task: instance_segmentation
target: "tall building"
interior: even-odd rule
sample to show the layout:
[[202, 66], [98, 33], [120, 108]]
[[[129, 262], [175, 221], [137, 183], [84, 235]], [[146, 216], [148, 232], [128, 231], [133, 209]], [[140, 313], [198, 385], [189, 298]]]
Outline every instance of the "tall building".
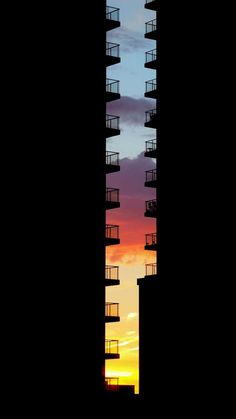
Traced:
[[[160, 179], [159, 172], [160, 168], [159, 159], [160, 158], [159, 137], [160, 121], [158, 109], [158, 78], [159, 74], [158, 69], [159, 65], [158, 52], [158, 17], [157, 13], [158, 5], [158, 0], [146, 0], [144, 8], [153, 11], [154, 18], [145, 24], [145, 38], [152, 40], [154, 48], [145, 53], [145, 68], [152, 72], [153, 77], [146, 82], [145, 97], [153, 99], [153, 108], [146, 111], [145, 120], [145, 127], [153, 129], [153, 139], [146, 141], [144, 156], [151, 158], [156, 162], [156, 167], [152, 170], [146, 171], [145, 176], [145, 187], [150, 188], [150, 199], [145, 202], [145, 217], [153, 218], [154, 222], [153, 231], [147, 233], [145, 240], [145, 250], [153, 253], [153, 263], [145, 265], [145, 277], [138, 279], [139, 293], [139, 370], [140, 395], [144, 398], [149, 398], [156, 394], [158, 378], [159, 365], [161, 361], [158, 357], [158, 349], [154, 347], [154, 341], [158, 344], [159, 322], [159, 313], [161, 297], [160, 258]], [[155, 333], [155, 340], [152, 340]]]

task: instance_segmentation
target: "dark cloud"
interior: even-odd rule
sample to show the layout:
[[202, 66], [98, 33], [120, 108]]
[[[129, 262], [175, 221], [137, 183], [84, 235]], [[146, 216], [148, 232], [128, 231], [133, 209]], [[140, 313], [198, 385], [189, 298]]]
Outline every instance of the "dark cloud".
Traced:
[[143, 126], [145, 119], [145, 112], [149, 109], [153, 109], [155, 105], [153, 101], [149, 99], [141, 98], [137, 99], [126, 96], [122, 96], [120, 100], [108, 103], [107, 109], [107, 113], [108, 113], [120, 116], [122, 123], [127, 123], [132, 124], [139, 125]]
[[144, 37], [143, 33], [132, 30], [125, 27], [120, 27], [119, 30], [109, 33], [109, 41], [117, 43], [120, 43], [121, 52], [129, 52], [127, 53], [137, 52], [138, 50], [143, 51], [147, 48], [147, 41]]

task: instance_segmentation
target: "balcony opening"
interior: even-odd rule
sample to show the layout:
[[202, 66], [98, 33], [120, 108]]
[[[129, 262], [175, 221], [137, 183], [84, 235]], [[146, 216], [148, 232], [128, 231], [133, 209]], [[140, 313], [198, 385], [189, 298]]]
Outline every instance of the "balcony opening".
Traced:
[[145, 55], [145, 67], [151, 69], [157, 69], [157, 51], [156, 49], [152, 49], [152, 50], [146, 52]]
[[149, 200], [145, 202], [145, 216], [148, 217], [156, 218], [157, 216], [157, 200], [155, 199], [153, 200]]
[[145, 154], [144, 152], [145, 157], [157, 158], [157, 140], [155, 139], [153, 139], [151, 140], [146, 141]]
[[116, 322], [120, 321], [119, 310], [119, 303], [111, 303], [109, 302], [105, 304], [105, 320], [107, 323], [112, 322]]
[[106, 42], [106, 66], [109, 66], [120, 63], [120, 45], [116, 43], [108, 42]]
[[152, 263], [150, 264], [146, 264], [145, 267], [145, 276], [147, 277], [152, 276], [156, 276], [157, 274], [157, 263]]
[[157, 80], [155, 79], [151, 79], [153, 80], [146, 81], [145, 97], [151, 98], [155, 99], [157, 96]]
[[157, 234], [155, 233], [149, 233], [151, 234], [146, 234], [146, 241], [145, 250], [157, 250]]
[[119, 341], [117, 340], [105, 340], [105, 359], [118, 359], [120, 358], [119, 351]]
[[120, 284], [119, 275], [119, 266], [107, 265], [106, 264], [105, 273], [105, 285], [108, 286], [118, 285]]
[[106, 102], [108, 102], [120, 99], [120, 91], [119, 93], [120, 86], [120, 82], [117, 80], [107, 78], [106, 81]]
[[157, 111], [156, 109], [152, 109], [145, 112], [145, 127], [153, 128], [157, 128]]
[[145, 24], [145, 38], [155, 40], [157, 39], [157, 19], [154, 19], [150, 21], [146, 23]]
[[106, 169], [106, 174], [117, 172], [120, 170], [119, 153], [110, 151], [106, 151], [106, 165], [105, 163]]
[[120, 134], [119, 124], [120, 120], [120, 117], [118, 116], [106, 114], [106, 138], [113, 137], [111, 136], [116, 136]]
[[107, 187], [106, 190], [106, 198], [105, 196], [106, 204], [106, 208], [107, 210], [112, 209], [118, 208], [120, 207], [119, 194], [119, 189], [115, 188], [111, 188]]
[[106, 245], [115, 245], [120, 243], [119, 232], [119, 226], [117, 225], [113, 225], [107, 224], [106, 227], [105, 233]]
[[155, 169], [151, 169], [153, 170], [149, 170], [145, 172], [146, 176], [145, 185], [147, 187], [151, 187], [155, 188], [157, 185], [157, 170]]
[[120, 25], [120, 10], [121, 9], [110, 6], [106, 6], [106, 31], [108, 31], [119, 27]]

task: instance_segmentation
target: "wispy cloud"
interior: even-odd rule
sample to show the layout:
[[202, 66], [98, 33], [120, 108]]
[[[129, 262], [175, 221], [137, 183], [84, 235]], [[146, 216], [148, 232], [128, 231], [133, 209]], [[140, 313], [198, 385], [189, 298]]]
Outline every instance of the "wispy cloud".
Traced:
[[109, 33], [109, 41], [113, 42], [120, 43], [121, 49], [121, 53], [123, 52], [134, 53], [140, 50], [141, 51], [145, 50], [146, 47], [147, 49], [148, 42], [144, 37], [143, 33], [135, 30], [129, 29], [125, 27], [120, 27], [119, 30]]

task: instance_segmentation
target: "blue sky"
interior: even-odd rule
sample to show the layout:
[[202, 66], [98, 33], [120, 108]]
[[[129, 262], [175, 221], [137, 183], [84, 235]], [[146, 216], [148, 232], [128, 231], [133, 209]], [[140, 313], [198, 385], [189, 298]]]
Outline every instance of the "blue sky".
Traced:
[[[110, 151], [120, 151], [121, 158], [128, 157], [133, 158], [140, 154], [144, 149], [145, 140], [153, 139], [153, 131], [144, 127], [144, 110], [153, 109], [152, 101], [147, 100], [147, 105], [145, 106], [144, 92], [145, 88], [145, 81], [154, 78], [154, 72], [144, 68], [145, 52], [154, 48], [153, 41], [144, 39], [145, 22], [154, 18], [153, 12], [144, 9], [144, 0], [110, 0], [107, 5], [120, 8], [120, 13], [121, 27], [108, 33], [107, 39], [120, 44], [121, 63], [108, 68], [107, 77], [120, 80], [120, 92], [123, 97], [119, 105], [114, 103], [109, 105], [107, 109], [111, 114], [113, 113], [119, 115], [119, 107], [125, 108], [125, 104], [126, 98], [136, 99], [134, 106], [136, 113], [139, 117], [139, 121], [134, 122], [125, 120], [128, 118], [121, 118], [120, 122], [121, 126], [121, 136], [108, 141]], [[137, 99], [142, 99], [140, 106]], [[114, 108], [117, 113], [113, 112]]]

